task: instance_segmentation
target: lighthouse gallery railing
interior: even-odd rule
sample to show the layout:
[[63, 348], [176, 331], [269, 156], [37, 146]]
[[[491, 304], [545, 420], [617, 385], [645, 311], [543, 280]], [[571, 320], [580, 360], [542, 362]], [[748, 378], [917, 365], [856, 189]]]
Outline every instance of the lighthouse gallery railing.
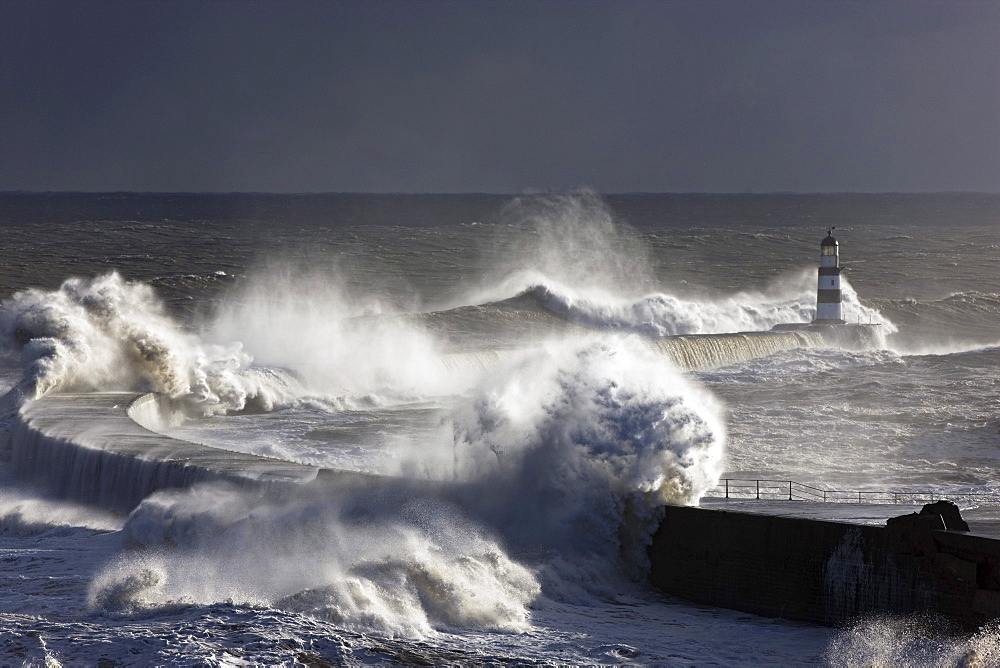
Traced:
[[962, 503], [1000, 504], [1000, 492], [988, 493], [972, 493], [919, 490], [915, 491], [856, 490], [834, 490], [824, 489], [789, 480], [751, 479], [723, 478], [718, 485], [705, 494], [705, 498], [749, 499], [772, 500], [790, 500], [826, 502], [886, 504], [918, 504], [946, 500]]

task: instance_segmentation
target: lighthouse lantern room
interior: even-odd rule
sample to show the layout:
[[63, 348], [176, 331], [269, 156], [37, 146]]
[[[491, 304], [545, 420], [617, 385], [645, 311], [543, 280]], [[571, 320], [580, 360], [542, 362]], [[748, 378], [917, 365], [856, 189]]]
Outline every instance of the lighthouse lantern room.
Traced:
[[822, 240], [818, 284], [816, 317], [813, 323], [822, 324], [844, 324], [842, 309], [841, 286], [841, 268], [839, 264], [839, 244], [832, 234], [834, 228], [830, 228], [826, 237]]

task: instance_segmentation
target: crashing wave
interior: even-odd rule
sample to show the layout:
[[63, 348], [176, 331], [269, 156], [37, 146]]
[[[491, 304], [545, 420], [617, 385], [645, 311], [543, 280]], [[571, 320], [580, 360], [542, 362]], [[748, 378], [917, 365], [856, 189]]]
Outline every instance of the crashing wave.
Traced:
[[[773, 294], [740, 293], [720, 299], [685, 300], [670, 294], [658, 293], [636, 298], [625, 298], [593, 292], [578, 292], [557, 283], [548, 281], [531, 285], [516, 300], [529, 296], [543, 308], [569, 321], [592, 329], [632, 332], [656, 338], [679, 335], [766, 331], [780, 323], [811, 322], [815, 316], [816, 295], [811, 275], [802, 274], [808, 281], [796, 280], [795, 284]], [[845, 281], [843, 287], [845, 319], [851, 322], [880, 324], [890, 333], [896, 331], [895, 327], [876, 310], [861, 304], [854, 289]]]
[[115, 272], [89, 279], [70, 278], [54, 291], [31, 289], [19, 292], [0, 304], [0, 346], [19, 351], [25, 375], [15, 391], [25, 399], [35, 399], [51, 392], [78, 392], [120, 390], [157, 391], [174, 398], [185, 398], [203, 415], [245, 409], [249, 401], [266, 406], [288, 399], [294, 379], [278, 372], [249, 368], [252, 358], [237, 344], [226, 346], [206, 344], [196, 336], [181, 329], [168, 315], [150, 285], [127, 281]]

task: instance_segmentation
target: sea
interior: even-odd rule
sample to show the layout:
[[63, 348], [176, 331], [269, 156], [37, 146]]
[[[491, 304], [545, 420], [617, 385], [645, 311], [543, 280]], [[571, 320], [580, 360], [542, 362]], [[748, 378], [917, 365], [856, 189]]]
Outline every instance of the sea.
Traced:
[[[832, 628], [698, 605], [650, 587], [646, 551], [664, 503], [700, 504], [724, 478], [792, 480], [821, 489], [967, 494], [969, 511], [1000, 495], [1000, 194], [602, 194], [584, 191], [498, 195], [0, 193], [0, 390], [5, 391], [0, 429], [0, 666], [473, 665], [1000, 666], [1000, 625], [958, 632], [927, 616], [871, 617]], [[128, 513], [59, 496], [41, 477], [20, 477], [9, 460], [20, 408], [52, 393], [161, 391], [189, 408], [159, 431], [178, 440], [358, 475], [336, 484], [260, 488], [208, 482], [153, 493]], [[819, 244], [830, 230], [840, 243], [845, 320], [877, 328], [876, 342], [859, 350], [811, 346], [696, 371], [678, 368], [648, 342], [673, 335], [757, 331], [814, 318]]]

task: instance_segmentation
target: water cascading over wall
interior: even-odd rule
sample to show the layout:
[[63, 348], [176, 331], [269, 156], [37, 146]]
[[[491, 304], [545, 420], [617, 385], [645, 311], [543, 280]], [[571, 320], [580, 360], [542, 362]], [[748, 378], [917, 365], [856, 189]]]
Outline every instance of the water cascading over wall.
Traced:
[[756, 332], [678, 336], [650, 341], [650, 345], [670, 357], [674, 364], [685, 370], [696, 371], [734, 364], [774, 354], [782, 351], [806, 347], [820, 347], [826, 344], [822, 333], [811, 331], [792, 331], [790, 332]]
[[[667, 356], [675, 366], [687, 371], [698, 371], [730, 365], [798, 348], [820, 347], [831, 345], [827, 335], [818, 330], [808, 331], [782, 331], [689, 335], [673, 336], [660, 339], [642, 339], [654, 350]], [[447, 354], [441, 357], [441, 363], [449, 371], [471, 370], [479, 372], [497, 368], [517, 354], [518, 349], [473, 351]]]

